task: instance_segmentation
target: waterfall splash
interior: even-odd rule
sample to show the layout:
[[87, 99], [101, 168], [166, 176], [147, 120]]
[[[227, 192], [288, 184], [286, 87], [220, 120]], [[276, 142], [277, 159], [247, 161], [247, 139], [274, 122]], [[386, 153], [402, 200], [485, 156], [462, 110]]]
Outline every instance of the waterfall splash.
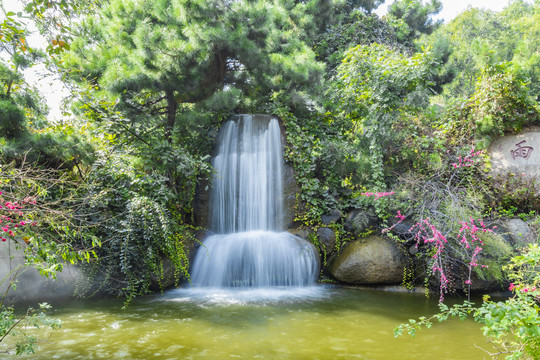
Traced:
[[215, 287], [236, 288], [278, 286], [306, 286], [314, 283], [318, 273], [319, 266], [317, 253], [313, 245], [298, 237], [283, 231], [283, 187], [282, 183], [283, 165], [282, 149], [280, 128], [276, 118], [268, 116], [241, 115], [226, 123], [220, 133], [218, 140], [218, 151], [213, 163], [216, 172], [210, 197], [210, 228], [216, 234], [208, 237], [198, 251], [193, 262], [191, 277], [193, 287]]

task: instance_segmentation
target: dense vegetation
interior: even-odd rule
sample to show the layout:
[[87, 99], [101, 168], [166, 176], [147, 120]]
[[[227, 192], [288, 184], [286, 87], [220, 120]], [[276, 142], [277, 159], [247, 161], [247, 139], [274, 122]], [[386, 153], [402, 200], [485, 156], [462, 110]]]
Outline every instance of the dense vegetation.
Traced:
[[[388, 236], [409, 247], [419, 239], [398, 231], [402, 213], [411, 225], [428, 221], [448, 243], [436, 266], [440, 274], [452, 267], [471, 273], [468, 261], [477, 254], [461, 250], [462, 223], [482, 218], [489, 230], [503, 217], [521, 216], [538, 225], [538, 188], [535, 182], [509, 176], [491, 177], [485, 150], [494, 139], [540, 123], [539, 2], [514, 1], [499, 13], [471, 8], [444, 25], [431, 19], [441, 8], [439, 1], [399, 0], [392, 5], [387, 16], [380, 18], [371, 12], [381, 0], [232, 1], [214, 0], [105, 0], [88, 3], [76, 0], [31, 0], [18, 15], [3, 7], [0, 28], [0, 192], [1, 214], [34, 225], [4, 230], [0, 237], [25, 244], [29, 264], [37, 264], [52, 276], [66, 260], [79, 263], [88, 277], [78, 285], [81, 295], [91, 296], [99, 292], [130, 298], [188, 280], [188, 258], [197, 236], [193, 208], [197, 185], [211, 175], [210, 155], [217, 128], [234, 113], [274, 113], [282, 119], [287, 137], [286, 160], [293, 165], [300, 189], [296, 216], [299, 226], [318, 227], [322, 216], [338, 209], [343, 215], [355, 209], [376, 215], [378, 224], [367, 232], [389, 228]], [[61, 121], [50, 121], [41, 95], [24, 81], [23, 70], [42, 62], [63, 79], [73, 96], [66, 101], [71, 114]], [[485, 240], [484, 259], [491, 267], [472, 269], [479, 278], [507, 282], [503, 264], [515, 251], [494, 240]], [[26, 22], [35, 23], [49, 44], [42, 51], [28, 46]], [[420, 242], [418, 268], [433, 266], [434, 245]], [[352, 236], [338, 222], [338, 248]], [[365, 192], [394, 192], [374, 202]], [[24, 204], [25, 212], [13, 213], [5, 204]], [[431, 286], [446, 293], [447, 289], [431, 281]], [[414, 270], [423, 276], [430, 272]], [[471, 161], [462, 167], [463, 158]]]

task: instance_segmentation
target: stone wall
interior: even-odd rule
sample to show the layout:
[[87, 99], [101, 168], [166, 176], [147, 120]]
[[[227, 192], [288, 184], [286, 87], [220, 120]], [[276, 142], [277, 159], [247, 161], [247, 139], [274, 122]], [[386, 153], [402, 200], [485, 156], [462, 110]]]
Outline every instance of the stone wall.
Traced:
[[[51, 301], [56, 299], [72, 297], [74, 293], [76, 280], [79, 275], [79, 271], [73, 266], [69, 265], [65, 265], [63, 271], [57, 274], [57, 279], [49, 279], [40, 275], [38, 271], [34, 268], [29, 266], [23, 268], [16, 276], [17, 285], [15, 290], [12, 286], [6, 296], [9, 302], [26, 302]], [[9, 280], [14, 276], [17, 268], [24, 263], [23, 249], [11, 241], [5, 242], [0, 242], [0, 278], [5, 280], [0, 286], [0, 290], [1, 294], [5, 294], [9, 284]]]

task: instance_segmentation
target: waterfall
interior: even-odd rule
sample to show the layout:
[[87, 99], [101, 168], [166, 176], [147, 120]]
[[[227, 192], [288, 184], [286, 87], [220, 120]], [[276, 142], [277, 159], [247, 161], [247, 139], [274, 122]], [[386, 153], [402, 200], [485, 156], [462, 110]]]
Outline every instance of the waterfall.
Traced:
[[276, 119], [262, 118], [255, 122], [252, 115], [246, 115], [236, 120], [230, 121], [225, 124], [218, 140], [218, 152], [212, 163], [216, 172], [213, 190], [211, 194], [210, 227], [213, 232], [220, 234], [227, 234], [253, 230], [282, 230], [281, 217], [283, 212], [282, 207], [282, 170], [281, 135], [279, 125]]
[[217, 139], [217, 153], [213, 160], [215, 172], [210, 198], [210, 228], [215, 234], [206, 238], [194, 258], [191, 275], [193, 287], [254, 287], [277, 286], [303, 286], [315, 283], [319, 266], [317, 253], [313, 245], [298, 237], [283, 231], [283, 160], [280, 128], [276, 118], [268, 116], [239, 115], [224, 124]]

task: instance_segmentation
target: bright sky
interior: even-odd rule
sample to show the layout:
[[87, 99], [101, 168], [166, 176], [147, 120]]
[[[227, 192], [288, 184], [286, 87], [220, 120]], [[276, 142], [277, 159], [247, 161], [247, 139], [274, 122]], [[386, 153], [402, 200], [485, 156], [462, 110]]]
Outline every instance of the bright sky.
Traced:
[[[60, 80], [49, 72], [44, 65], [38, 64], [24, 72], [25, 78], [29, 84], [36, 87], [47, 103], [49, 110], [48, 118], [51, 120], [61, 120], [63, 117], [61, 110], [61, 104], [63, 99], [67, 97], [69, 93]], [[31, 47], [44, 49], [46, 46], [43, 39], [32, 25], [29, 30], [33, 32], [28, 38], [28, 43]], [[18, 12], [23, 10], [23, 6], [21, 0], [0, 0], [0, 2], [6, 11]]]
[[[47, 73], [43, 66], [34, 66], [26, 75], [27, 81], [36, 86], [45, 98], [50, 109], [49, 118], [59, 120], [62, 118], [60, 107], [62, 99], [68, 96], [67, 90], [64, 88], [59, 80]], [[446, 23], [451, 20], [469, 6], [483, 8], [498, 11], [502, 10], [508, 4], [510, 0], [441, 0], [443, 4], [443, 8], [441, 12], [435, 19], [444, 19]], [[0, 0], [4, 7], [8, 11], [22, 11], [21, 0]], [[392, 0], [386, 0], [386, 3], [380, 6], [375, 12], [380, 16], [385, 14], [389, 5], [394, 2]], [[38, 36], [29, 38], [30, 46], [39, 47], [36, 42], [44, 41]]]
[[[502, 10], [505, 6], [509, 4], [510, 0], [441, 0], [443, 6], [442, 10], [434, 19], [444, 19], [445, 23], [451, 20], [464, 10], [470, 5], [471, 7], [482, 8], [497, 11]], [[388, 6], [394, 2], [393, 0], [385, 0], [387, 1], [374, 12], [381, 16], [386, 13]], [[424, 0], [425, 4], [426, 0]]]

